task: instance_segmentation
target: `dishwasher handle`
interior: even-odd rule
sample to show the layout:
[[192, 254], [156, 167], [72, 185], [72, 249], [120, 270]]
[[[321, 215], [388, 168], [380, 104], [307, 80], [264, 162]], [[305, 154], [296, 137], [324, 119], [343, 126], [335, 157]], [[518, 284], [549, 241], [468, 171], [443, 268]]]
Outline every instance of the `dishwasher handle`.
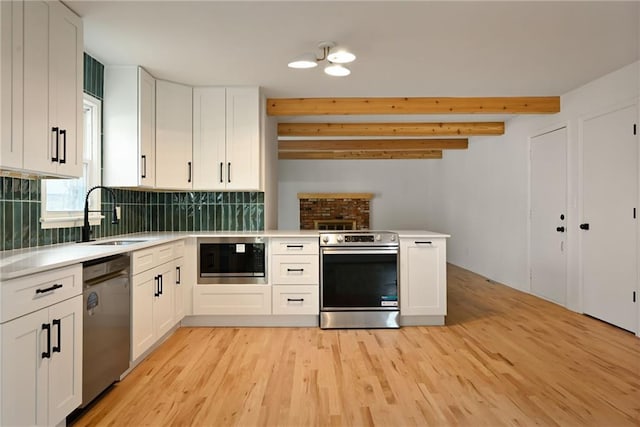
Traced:
[[122, 270], [88, 280], [84, 282], [84, 288], [89, 287], [101, 284], [107, 281], [121, 277], [125, 278], [129, 278], [129, 269], [124, 269], [126, 270]]

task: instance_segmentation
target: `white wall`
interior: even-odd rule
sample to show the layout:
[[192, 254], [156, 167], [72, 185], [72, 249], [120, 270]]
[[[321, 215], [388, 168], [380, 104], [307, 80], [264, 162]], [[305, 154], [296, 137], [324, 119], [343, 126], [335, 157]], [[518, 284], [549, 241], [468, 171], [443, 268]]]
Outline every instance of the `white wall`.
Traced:
[[371, 228], [382, 229], [420, 228], [452, 234], [448, 247], [448, 261], [500, 282], [525, 291], [529, 291], [529, 218], [529, 138], [543, 132], [567, 125], [569, 138], [568, 169], [569, 209], [567, 213], [569, 266], [568, 307], [580, 312], [580, 295], [578, 279], [578, 147], [579, 119], [639, 97], [640, 63], [636, 62], [592, 82], [561, 97], [561, 113], [547, 116], [519, 116], [507, 121], [505, 136], [472, 138], [467, 151], [446, 151], [443, 160], [347, 161], [279, 161], [279, 228], [298, 229], [298, 192], [373, 192]]
[[329, 161], [279, 160], [279, 195], [278, 228], [283, 229], [299, 229], [299, 208], [297, 193], [302, 192], [369, 192], [374, 194], [371, 204], [370, 229], [398, 228], [411, 229], [424, 229], [428, 227], [428, 219], [426, 215], [431, 199], [427, 193], [426, 181], [429, 177], [427, 163], [423, 161], [401, 160], [339, 160]]

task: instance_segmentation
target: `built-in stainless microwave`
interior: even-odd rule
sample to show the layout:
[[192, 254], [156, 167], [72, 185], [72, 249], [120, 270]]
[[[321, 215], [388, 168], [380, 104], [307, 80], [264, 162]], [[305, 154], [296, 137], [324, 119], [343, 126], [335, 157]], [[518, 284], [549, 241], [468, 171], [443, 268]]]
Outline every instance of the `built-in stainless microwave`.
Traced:
[[264, 237], [209, 237], [198, 239], [198, 284], [267, 284], [266, 246]]

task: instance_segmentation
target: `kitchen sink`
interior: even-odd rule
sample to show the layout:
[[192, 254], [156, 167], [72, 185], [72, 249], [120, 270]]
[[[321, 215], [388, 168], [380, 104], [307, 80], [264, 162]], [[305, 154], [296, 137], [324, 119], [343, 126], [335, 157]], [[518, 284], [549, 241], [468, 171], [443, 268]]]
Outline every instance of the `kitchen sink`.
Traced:
[[139, 243], [145, 242], [148, 240], [110, 240], [112, 241], [97, 242], [93, 244], [96, 245], [100, 245], [119, 246], [124, 246]]

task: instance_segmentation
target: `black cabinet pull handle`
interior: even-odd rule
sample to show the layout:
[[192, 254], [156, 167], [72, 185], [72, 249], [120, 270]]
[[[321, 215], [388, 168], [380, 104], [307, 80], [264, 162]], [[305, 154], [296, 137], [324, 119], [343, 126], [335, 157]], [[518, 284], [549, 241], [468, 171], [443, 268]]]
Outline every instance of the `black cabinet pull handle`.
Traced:
[[159, 297], [160, 296], [159, 289], [160, 289], [159, 280], [160, 276], [159, 275], [154, 277], [155, 285], [154, 295], [155, 297]]
[[231, 164], [232, 163], [228, 162], [227, 171], [227, 182], [230, 183], [231, 181]]
[[579, 228], [583, 230], [589, 230], [589, 223], [582, 223], [584, 224], [580, 224]]
[[290, 302], [303, 302], [304, 300], [304, 298], [287, 298], [287, 301]]
[[287, 271], [290, 272], [302, 272], [305, 270], [302, 268], [298, 268], [294, 269], [290, 268], [287, 268]]
[[39, 288], [35, 290], [36, 294], [45, 293], [59, 289], [63, 287], [63, 285], [61, 284], [55, 284], [50, 287], [42, 289]]
[[288, 248], [295, 249], [293, 248], [300, 249], [301, 249], [305, 246], [301, 245], [286, 245], [287, 248], [290, 249]]
[[191, 183], [192, 181], [192, 163], [190, 160], [188, 163], [188, 183]]
[[61, 352], [61, 319], [54, 319], [52, 322], [53, 326], [57, 326], [58, 328], [57, 346], [53, 346], [52, 351], [53, 352]]
[[42, 352], [41, 356], [43, 359], [46, 358], [50, 358], [51, 356], [51, 325], [49, 324], [44, 324], [43, 322], [42, 326], [42, 330], [46, 330], [47, 332], [47, 350], [48, 351]]
[[558, 232], [565, 232], [565, 227], [563, 226], [559, 226], [561, 227], [557, 227], [556, 230]]
[[64, 157], [60, 157], [59, 163], [62, 164], [66, 163], [66, 159], [67, 153], [66, 154], [67, 148], [67, 142], [66, 144], [67, 139], [66, 134], [67, 136], [67, 132], [65, 129], [61, 129], [60, 132], [63, 138], [63, 153]]
[[432, 241], [415, 241], [414, 244], [427, 244], [431, 245], [432, 243]]
[[58, 162], [59, 160], [59, 128], [57, 127], [52, 127], [52, 132], [56, 133], [55, 134], [55, 154], [51, 159], [52, 162]]
[[159, 296], [163, 294], [163, 275], [159, 275]]
[[146, 178], [146, 172], [147, 168], [146, 155], [142, 155], [141, 157], [142, 161], [142, 171], [141, 178]]
[[220, 162], [220, 183], [221, 183], [225, 182], [223, 180], [223, 169], [224, 165], [223, 162]]
[[176, 284], [181, 284], [181, 268], [180, 266], [176, 266]]

